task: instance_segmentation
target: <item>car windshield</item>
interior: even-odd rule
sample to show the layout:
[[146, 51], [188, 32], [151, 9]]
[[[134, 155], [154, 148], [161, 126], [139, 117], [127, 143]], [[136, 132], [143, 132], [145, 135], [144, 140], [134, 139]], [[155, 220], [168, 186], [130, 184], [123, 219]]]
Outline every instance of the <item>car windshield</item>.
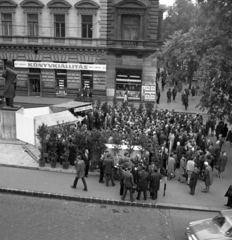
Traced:
[[213, 218], [213, 222], [217, 225], [219, 226], [221, 233], [227, 236], [232, 236], [232, 226], [228, 220], [221, 214], [217, 215], [217, 216]]
[[213, 222], [221, 228], [222, 227], [226, 220], [224, 216], [220, 213], [221, 214], [219, 214], [215, 217], [213, 218]]

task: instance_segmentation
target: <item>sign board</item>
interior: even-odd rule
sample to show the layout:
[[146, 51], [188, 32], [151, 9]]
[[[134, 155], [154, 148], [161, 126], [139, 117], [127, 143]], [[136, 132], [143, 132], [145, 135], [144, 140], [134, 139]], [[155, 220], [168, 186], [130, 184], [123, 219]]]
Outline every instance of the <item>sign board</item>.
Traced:
[[151, 85], [151, 84], [147, 85], [144, 85], [142, 89], [143, 89], [143, 91], [144, 101], [151, 101], [155, 102], [156, 98], [156, 85], [154, 84]]
[[19, 61], [15, 61], [14, 64], [15, 68], [31, 68], [50, 69], [56, 69], [73, 70], [78, 71], [76, 70], [83, 71], [81, 70], [91, 71], [95, 71], [106, 72], [106, 65], [96, 64], [88, 64], [70, 63], [62, 63], [44, 62], [35, 62]]
[[77, 108], [74, 108], [74, 112], [77, 112], [84, 111], [92, 109], [92, 105], [90, 105], [86, 106]]

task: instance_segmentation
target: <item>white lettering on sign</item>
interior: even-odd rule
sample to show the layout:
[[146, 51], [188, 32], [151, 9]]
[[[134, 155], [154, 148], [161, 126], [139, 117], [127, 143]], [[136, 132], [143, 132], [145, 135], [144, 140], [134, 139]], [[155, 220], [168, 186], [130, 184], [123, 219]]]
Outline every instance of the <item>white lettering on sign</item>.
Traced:
[[88, 64], [70, 63], [61, 63], [43, 62], [35, 62], [19, 61], [15, 61], [14, 64], [15, 68], [32, 68], [51, 69], [55, 69], [74, 70], [80, 70], [93, 71], [97, 71], [106, 72], [106, 65], [96, 64]]
[[74, 112], [78, 112], [92, 109], [92, 105], [88, 105], [90, 106], [78, 107], [80, 108], [74, 108]]

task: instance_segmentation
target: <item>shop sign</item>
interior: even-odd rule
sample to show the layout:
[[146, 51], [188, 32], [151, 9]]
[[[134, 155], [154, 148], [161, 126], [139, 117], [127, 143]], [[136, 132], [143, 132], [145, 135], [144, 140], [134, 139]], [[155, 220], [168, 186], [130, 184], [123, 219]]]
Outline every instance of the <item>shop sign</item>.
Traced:
[[70, 63], [62, 63], [44, 62], [35, 62], [19, 61], [15, 61], [14, 64], [15, 68], [31, 68], [50, 69], [55, 69], [72, 70], [76, 70], [83, 71], [81, 70], [92, 71], [97, 71], [106, 72], [106, 65], [100, 64], [88, 64]]
[[123, 82], [141, 82], [141, 79], [126, 79], [116, 78], [116, 81]]
[[142, 93], [144, 97], [144, 101], [154, 101], [155, 103], [156, 97], [156, 85], [146, 85], [142, 87]]
[[92, 105], [90, 105], [86, 106], [77, 108], [74, 108], [74, 112], [77, 112], [84, 111], [92, 109]]

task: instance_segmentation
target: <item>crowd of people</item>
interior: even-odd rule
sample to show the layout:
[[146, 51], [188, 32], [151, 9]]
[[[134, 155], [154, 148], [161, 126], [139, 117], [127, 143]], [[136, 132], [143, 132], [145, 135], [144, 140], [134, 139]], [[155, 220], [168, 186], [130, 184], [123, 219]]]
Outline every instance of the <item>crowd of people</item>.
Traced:
[[[100, 172], [99, 183], [103, 183], [105, 179], [106, 186], [109, 186], [109, 181], [115, 186], [115, 180], [119, 180], [120, 184], [120, 193], [122, 200], [125, 200], [128, 190], [130, 193], [130, 200], [135, 201], [133, 195], [137, 190], [137, 200], [140, 200], [141, 193], [143, 192], [144, 200], [148, 198], [147, 193], [149, 190], [151, 199], [157, 199], [161, 179], [171, 180], [176, 177], [182, 183], [188, 184], [190, 188], [190, 194], [194, 196], [196, 186], [199, 179], [205, 182], [205, 188], [201, 191], [208, 193], [213, 182], [213, 171], [216, 170], [219, 178], [223, 176], [228, 159], [226, 152], [221, 150], [225, 141], [232, 143], [232, 132], [228, 130], [227, 125], [221, 120], [216, 127], [216, 117], [211, 114], [205, 124], [201, 114], [178, 113], [173, 111], [153, 109], [150, 113], [147, 108], [137, 109], [128, 104], [123, 104], [116, 107], [107, 106], [107, 113], [100, 109], [95, 109], [85, 114], [82, 124], [90, 131], [94, 128], [103, 129], [110, 132], [108, 143], [114, 143], [113, 134], [116, 133], [122, 138], [122, 144], [128, 144], [127, 135], [133, 136], [133, 143], [136, 145], [140, 136], [144, 135], [151, 140], [152, 144], [156, 145], [155, 152], [148, 149], [142, 153], [131, 157], [128, 151], [122, 156], [118, 153], [110, 153], [107, 149], [101, 156], [99, 162], [99, 168]], [[216, 143], [206, 137], [210, 135], [217, 137]]]

